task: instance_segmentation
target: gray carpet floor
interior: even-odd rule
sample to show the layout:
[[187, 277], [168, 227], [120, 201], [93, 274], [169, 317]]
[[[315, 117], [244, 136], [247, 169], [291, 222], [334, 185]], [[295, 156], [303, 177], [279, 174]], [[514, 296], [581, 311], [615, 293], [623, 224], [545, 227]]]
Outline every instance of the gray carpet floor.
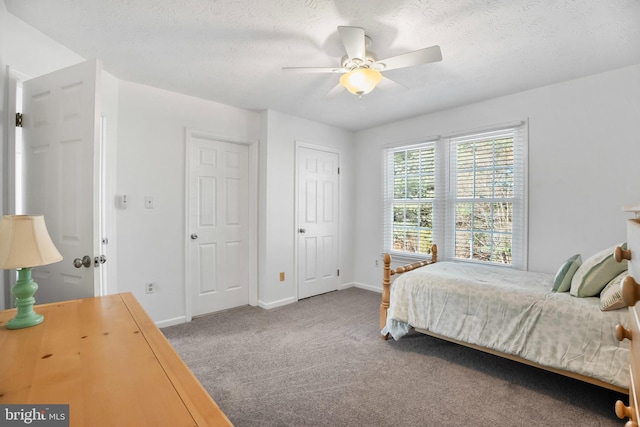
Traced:
[[246, 306], [197, 318], [191, 322], [162, 329], [165, 335], [213, 398], [236, 426], [573, 426], [620, 426], [625, 424], [614, 415], [614, 403], [619, 398], [628, 403], [627, 396], [548, 372], [414, 332], [399, 341], [384, 341], [379, 338], [378, 321], [380, 294], [356, 288], [352, 288], [306, 299], [290, 305], [270, 310]]

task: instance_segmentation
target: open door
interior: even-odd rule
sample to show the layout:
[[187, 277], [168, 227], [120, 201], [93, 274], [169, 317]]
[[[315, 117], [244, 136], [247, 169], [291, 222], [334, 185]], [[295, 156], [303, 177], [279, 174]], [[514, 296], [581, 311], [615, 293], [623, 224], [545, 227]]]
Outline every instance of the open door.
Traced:
[[99, 95], [101, 68], [98, 60], [92, 60], [23, 82], [24, 198], [25, 214], [43, 214], [53, 242], [63, 256], [63, 261], [33, 269], [34, 280], [40, 285], [35, 297], [38, 304], [100, 295], [100, 266], [106, 259], [101, 257], [100, 226], [100, 121], [100, 99]]

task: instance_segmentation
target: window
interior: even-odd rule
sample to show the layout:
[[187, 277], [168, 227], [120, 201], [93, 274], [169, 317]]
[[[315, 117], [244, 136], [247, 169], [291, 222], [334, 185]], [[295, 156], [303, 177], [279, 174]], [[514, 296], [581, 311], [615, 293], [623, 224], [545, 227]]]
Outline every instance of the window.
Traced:
[[410, 146], [391, 148], [386, 151], [384, 205], [384, 251], [407, 257], [423, 257], [429, 254], [432, 243], [437, 243], [445, 259], [456, 259], [515, 266], [525, 268], [525, 190], [526, 186], [525, 165], [525, 124], [495, 131], [443, 138]]
[[433, 239], [432, 233], [433, 205], [435, 197], [435, 145], [431, 143], [404, 149], [398, 149], [393, 151], [390, 156], [392, 172], [390, 179], [391, 189], [393, 196], [389, 201], [392, 220], [390, 229], [391, 247], [393, 251], [415, 254], [429, 254]]

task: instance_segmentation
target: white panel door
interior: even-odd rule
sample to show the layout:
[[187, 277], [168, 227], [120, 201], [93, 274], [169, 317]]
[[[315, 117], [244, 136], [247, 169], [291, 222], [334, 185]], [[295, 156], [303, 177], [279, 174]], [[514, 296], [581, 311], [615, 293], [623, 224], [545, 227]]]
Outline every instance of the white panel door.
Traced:
[[338, 289], [339, 283], [338, 270], [338, 173], [339, 159], [337, 153], [318, 150], [305, 147], [298, 147], [297, 154], [297, 178], [298, 196], [297, 200], [298, 232], [298, 298], [304, 298], [324, 293]]
[[[98, 94], [100, 69], [98, 61], [90, 61], [23, 82], [24, 194], [25, 214], [43, 214], [50, 234], [55, 245], [63, 256], [63, 261], [33, 269], [34, 280], [39, 284], [39, 290], [35, 296], [38, 304], [94, 296], [99, 288], [99, 268], [94, 268], [94, 258], [100, 252], [98, 206], [100, 197], [99, 188], [99, 98]], [[88, 256], [91, 261], [89, 267], [76, 268], [73, 264], [74, 259]]]
[[249, 229], [248, 218], [248, 168], [249, 146], [217, 140], [204, 135], [190, 134], [188, 138], [189, 148], [189, 183], [188, 198], [189, 232], [188, 241], [191, 299], [191, 315], [195, 316], [247, 304], [249, 303], [249, 270], [246, 263], [249, 258], [248, 233]]

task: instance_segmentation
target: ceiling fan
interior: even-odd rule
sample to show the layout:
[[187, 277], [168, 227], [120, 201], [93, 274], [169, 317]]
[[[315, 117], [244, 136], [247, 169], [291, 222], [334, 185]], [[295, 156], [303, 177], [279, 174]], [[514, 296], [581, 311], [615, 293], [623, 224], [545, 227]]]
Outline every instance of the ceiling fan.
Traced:
[[362, 27], [338, 26], [338, 31], [347, 54], [343, 56], [339, 67], [283, 67], [282, 70], [286, 72], [305, 73], [341, 73], [338, 87], [342, 86], [352, 93], [360, 97], [372, 91], [383, 78], [381, 72], [401, 68], [442, 61], [442, 56], [440, 47], [436, 45], [402, 54], [385, 59], [378, 60], [374, 52], [366, 51], [370, 44], [371, 40], [365, 33]]

